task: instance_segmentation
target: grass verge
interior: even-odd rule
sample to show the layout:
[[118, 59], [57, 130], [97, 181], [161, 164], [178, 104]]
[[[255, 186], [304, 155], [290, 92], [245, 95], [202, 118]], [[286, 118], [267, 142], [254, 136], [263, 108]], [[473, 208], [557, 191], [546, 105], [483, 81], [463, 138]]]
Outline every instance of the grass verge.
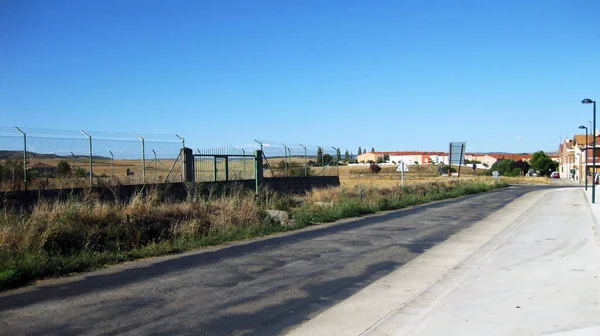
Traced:
[[[308, 193], [300, 200], [287, 196], [264, 192], [259, 198], [249, 192], [242, 190], [224, 195], [178, 203], [166, 203], [158, 193], [136, 197], [126, 204], [100, 202], [91, 195], [62, 202], [37, 204], [32, 211], [25, 213], [5, 211], [0, 218], [0, 291], [23, 286], [35, 280], [93, 270], [109, 265], [143, 258], [178, 253], [198, 248], [298, 229], [314, 223], [325, 222], [387, 210], [399, 209], [428, 202], [484, 192], [505, 187], [507, 183], [466, 182], [448, 181], [414, 185], [404, 188], [369, 188], [365, 187], [316, 189]], [[266, 209], [286, 210], [292, 213], [294, 224], [284, 226], [272, 220], [266, 213]]]
[[321, 223], [383, 211], [401, 209], [407, 207], [445, 199], [485, 192], [509, 186], [505, 183], [485, 183], [481, 182], [469, 183], [462, 183], [454, 182], [421, 184], [404, 188], [367, 188], [359, 186], [343, 189], [339, 192], [324, 197], [320, 195], [316, 197], [321, 201], [306, 203], [294, 212], [294, 218], [297, 224], [306, 225], [313, 223]]

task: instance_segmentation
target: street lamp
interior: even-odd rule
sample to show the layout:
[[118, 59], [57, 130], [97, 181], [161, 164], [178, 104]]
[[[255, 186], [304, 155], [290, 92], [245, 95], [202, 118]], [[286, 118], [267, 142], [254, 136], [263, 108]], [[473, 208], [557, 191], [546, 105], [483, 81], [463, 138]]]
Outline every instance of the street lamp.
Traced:
[[588, 182], [588, 128], [585, 126], [581, 125], [580, 127], [579, 125], [579, 129], [585, 129], [586, 133], [585, 153], [585, 178], [585, 189], [587, 192]]
[[592, 192], [592, 204], [596, 203], [595, 202], [595, 190], [596, 168], [596, 102], [588, 98], [581, 100], [582, 105], [583, 104], [593, 104], [593, 124], [592, 128], [593, 146], [592, 145], [593, 153], [593, 171]]

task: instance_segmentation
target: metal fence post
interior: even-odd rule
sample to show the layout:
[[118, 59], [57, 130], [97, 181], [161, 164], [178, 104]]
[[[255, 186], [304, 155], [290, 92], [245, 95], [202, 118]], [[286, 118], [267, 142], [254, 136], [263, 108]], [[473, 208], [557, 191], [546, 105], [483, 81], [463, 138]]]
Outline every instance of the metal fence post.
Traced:
[[23, 134], [24, 143], [23, 156], [24, 182], [24, 187], [26, 191], [28, 187], [27, 185], [28, 181], [27, 180], [27, 142], [26, 133], [21, 130], [17, 127], [14, 127], [22, 134]]
[[185, 148], [185, 139], [177, 134], [175, 134], [177, 138], [178, 137], [182, 142], [182, 148]]
[[258, 194], [263, 181], [263, 154], [262, 150], [256, 150], [255, 152], [254, 150], [255, 164], [255, 190], [256, 194]]
[[245, 179], [246, 177], [246, 161], [247, 159], [245, 155], [246, 155], [245, 149], [243, 148], [241, 148], [243, 155], [243, 178], [241, 179]]
[[263, 143], [255, 139], [253, 140], [258, 143], [260, 146], [261, 153], [263, 150]]
[[321, 159], [322, 171], [322, 175], [325, 176], [325, 172], [324, 157], [324, 153], [323, 149], [319, 146], [317, 146], [318, 150], [319, 148], [321, 152]]
[[229, 156], [225, 156], [224, 168], [225, 170], [225, 181], [229, 181]]
[[110, 155], [111, 153], [111, 157], [112, 173], [113, 178], [114, 176], [114, 156], [112, 152], [113, 151], [109, 151]]
[[299, 144], [300, 146], [304, 148], [304, 163], [305, 177], [309, 176], [308, 175], [307, 157], [307, 148], [301, 144]]
[[157, 173], [157, 156], [155, 150], [152, 150], [152, 151], [154, 155], [154, 183], [156, 183]]
[[287, 177], [289, 176], [288, 171], [288, 149], [286, 145], [282, 143], [281, 144], [284, 148], [284, 162], [285, 176]]
[[217, 181], [218, 177], [217, 166], [217, 157], [215, 156], [213, 156], [213, 167], [214, 177], [214, 181]]
[[448, 177], [449, 177], [453, 176], [451, 175], [452, 159], [452, 144], [450, 144], [449, 154], [448, 167]]
[[145, 142], [144, 138], [143, 138], [137, 134], [133, 133], [141, 140], [142, 144], [142, 180], [144, 185], [146, 180], [145, 173], [146, 168], [145, 163]]
[[339, 177], [339, 162], [341, 153], [339, 152], [339, 148], [333, 147], [332, 145], [332, 147], [336, 152], [336, 157], [335, 161], [336, 165], [336, 173]]
[[81, 130], [81, 134], [82, 133], [89, 138], [89, 171], [90, 183], [90, 187], [93, 187], [93, 160], [92, 141], [92, 137], [85, 132], [86, 131]]

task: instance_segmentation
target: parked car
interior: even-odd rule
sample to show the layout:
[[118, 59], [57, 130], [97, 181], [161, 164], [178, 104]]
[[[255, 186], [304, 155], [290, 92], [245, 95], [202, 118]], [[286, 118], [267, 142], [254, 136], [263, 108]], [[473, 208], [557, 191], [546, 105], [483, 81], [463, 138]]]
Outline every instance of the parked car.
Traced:
[[559, 173], [555, 171], [556, 172], [552, 172], [550, 176], [552, 178], [560, 178], [560, 177]]

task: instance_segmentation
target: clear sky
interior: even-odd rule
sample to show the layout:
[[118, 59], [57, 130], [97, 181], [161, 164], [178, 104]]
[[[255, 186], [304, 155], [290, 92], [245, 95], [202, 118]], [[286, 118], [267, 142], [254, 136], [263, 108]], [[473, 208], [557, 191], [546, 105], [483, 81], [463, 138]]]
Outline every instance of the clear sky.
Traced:
[[600, 99], [600, 2], [595, 0], [471, 0], [415, 0], [405, 1], [307, 0], [237, 1], [71, 0], [0, 0], [0, 126], [181, 134], [193, 148], [214, 145], [245, 145], [257, 138], [314, 144], [333, 145], [356, 152], [358, 146], [383, 150], [447, 150], [448, 141], [466, 141], [468, 151], [500, 151], [521, 152], [557, 149], [560, 136], [572, 136], [592, 115], [591, 105], [580, 105], [581, 98]]

